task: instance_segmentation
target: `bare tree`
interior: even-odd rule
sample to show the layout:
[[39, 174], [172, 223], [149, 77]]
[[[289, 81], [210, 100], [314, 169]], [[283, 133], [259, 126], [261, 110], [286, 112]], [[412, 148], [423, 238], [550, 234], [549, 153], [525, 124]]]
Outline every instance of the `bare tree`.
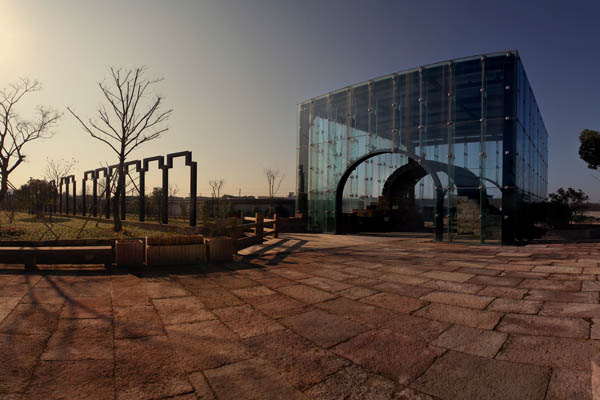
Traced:
[[264, 169], [264, 173], [268, 182], [268, 186], [269, 206], [272, 213], [273, 207], [273, 199], [280, 187], [285, 175], [280, 176], [280, 172], [281, 171], [269, 168]]
[[22, 119], [16, 112], [16, 107], [19, 101], [29, 94], [41, 90], [41, 83], [24, 78], [18, 82], [0, 91], [0, 203], [3, 204], [9, 187], [9, 175], [27, 158], [23, 151], [26, 144], [35, 140], [51, 138], [54, 134], [51, 130], [57, 123], [61, 115], [50, 108], [39, 105], [36, 109], [38, 115], [32, 119]]
[[79, 162], [73, 158], [71, 160], [59, 159], [47, 159], [46, 167], [45, 172], [45, 177], [47, 181], [53, 182], [58, 188], [60, 178], [67, 176], [74, 170], [76, 165]]
[[169, 129], [165, 124], [172, 112], [171, 108], [165, 111], [160, 109], [164, 98], [158, 94], [149, 98], [147, 91], [150, 87], [163, 79], [146, 79], [144, 75], [146, 70], [145, 66], [132, 69], [117, 69], [110, 67], [109, 84], [103, 81], [98, 83], [100, 90], [108, 104], [108, 108], [104, 105], [100, 106], [98, 110], [99, 121], [90, 118], [85, 123], [71, 108], [67, 109], [80, 123], [86, 132], [96, 139], [106, 144], [117, 154], [118, 162], [117, 177], [118, 181], [117, 186], [113, 199], [113, 208], [114, 230], [119, 232], [122, 228], [120, 216], [120, 198], [125, 195], [125, 180], [124, 165], [129, 154], [142, 144], [158, 138]]
[[219, 210], [218, 205], [219, 200], [220, 196], [220, 192], [224, 184], [224, 179], [215, 179], [209, 181], [209, 184], [211, 188], [213, 203], [212, 211], [213, 217], [215, 214], [215, 205], [217, 206], [217, 210]]

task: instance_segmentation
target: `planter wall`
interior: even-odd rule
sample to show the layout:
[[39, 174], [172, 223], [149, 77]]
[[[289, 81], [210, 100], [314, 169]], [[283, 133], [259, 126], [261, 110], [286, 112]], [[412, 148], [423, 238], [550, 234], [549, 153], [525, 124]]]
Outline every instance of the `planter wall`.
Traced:
[[190, 265], [201, 264], [205, 262], [204, 249], [204, 244], [189, 244], [187, 245], [148, 245], [146, 251], [146, 261], [148, 266], [169, 266]]
[[115, 257], [117, 266], [138, 266], [143, 265], [145, 261], [144, 242], [141, 240], [135, 239], [137, 240], [115, 240]]
[[205, 243], [207, 246], [207, 258], [209, 262], [214, 262], [231, 261], [233, 257], [234, 250], [235, 252], [233, 239], [229, 237], [215, 237], [213, 238], [206, 238]]

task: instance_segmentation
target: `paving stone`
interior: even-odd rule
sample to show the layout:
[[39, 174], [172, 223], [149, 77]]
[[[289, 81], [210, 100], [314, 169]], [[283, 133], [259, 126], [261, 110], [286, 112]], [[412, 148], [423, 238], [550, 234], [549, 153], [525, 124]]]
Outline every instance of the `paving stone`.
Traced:
[[296, 388], [303, 390], [321, 381], [350, 363], [348, 361], [328, 351], [316, 346], [306, 339], [289, 330], [285, 330], [247, 339], [243, 342], [259, 356], [273, 364], [284, 377], [288, 381]]
[[307, 304], [313, 304], [329, 300], [338, 296], [309, 286], [299, 284], [294, 286], [282, 287], [277, 290], [280, 292], [295, 299]]
[[307, 279], [299, 280], [298, 283], [315, 287], [321, 290], [329, 292], [336, 292], [350, 288], [352, 286], [345, 283], [336, 281], [331, 279], [320, 277], [313, 277]]
[[422, 307], [428, 303], [411, 297], [402, 296], [386, 293], [381, 293], [364, 298], [359, 301], [391, 310], [396, 312], [409, 313]]
[[295, 280], [306, 279], [312, 277], [311, 275], [297, 271], [294, 270], [289, 268], [279, 268], [271, 270], [273, 273], [290, 280]]
[[379, 268], [380, 272], [381, 271], [399, 274], [404, 275], [417, 275], [421, 274], [424, 270], [417, 268], [408, 266], [394, 265], [385, 265]]
[[429, 346], [424, 342], [394, 334], [388, 330], [382, 331], [370, 331], [362, 334], [335, 347], [333, 351], [374, 373], [381, 374], [401, 384], [406, 384], [422, 374], [444, 350], [434, 346]]
[[382, 292], [417, 298], [418, 298], [432, 291], [431, 289], [425, 288], [419, 286], [405, 285], [399, 283], [389, 282], [384, 282], [376, 285], [372, 286], [372, 289]]
[[[504, 271], [499, 275], [502, 277], [520, 278], [531, 279], [535, 279], [537, 280], [542, 279], [546, 279], [551, 275], [547, 273], [536, 272], [514, 271]], [[569, 275], [569, 277], [573, 277], [576, 275]]]
[[302, 393], [295, 389], [284, 380], [281, 377], [275, 369], [265, 361], [259, 358], [253, 358], [224, 366], [219, 368], [205, 371], [206, 376], [217, 397], [227, 399], [273, 399], [277, 398], [286, 399], [307, 399]]
[[375, 306], [352, 300], [342, 297], [336, 299], [321, 303], [316, 304], [315, 306], [328, 312], [348, 318], [371, 327], [379, 327], [395, 315], [395, 314], [387, 310], [379, 308]]
[[454, 282], [439, 280], [431, 280], [427, 282], [422, 284], [421, 287], [443, 291], [457, 292], [460, 293], [474, 294], [480, 291], [484, 287], [479, 285], [467, 283], [462, 283]]
[[536, 272], [556, 273], [575, 274], [582, 274], [582, 267], [564, 266], [546, 265], [538, 266], [534, 267], [533, 271]]
[[360, 287], [351, 287], [336, 293], [352, 300], [357, 300], [378, 293], [377, 291], [371, 289]]
[[464, 273], [479, 275], [495, 276], [500, 274], [501, 272], [502, 271], [492, 269], [478, 268], [466, 267], [464, 267], [457, 270], [457, 272]]
[[4, 320], [0, 324], [0, 332], [25, 334], [30, 335], [35, 335], [39, 334], [49, 336], [53, 331], [58, 321], [61, 305], [57, 304], [18, 304]]
[[16, 306], [19, 302], [21, 298], [19, 297], [0, 297], [0, 322], [7, 316], [10, 314], [10, 313]]
[[426, 282], [430, 280], [429, 278], [425, 278], [416, 276], [406, 275], [394, 273], [386, 273], [382, 275], [377, 279], [392, 282], [396, 282], [407, 285], [419, 285]]
[[356, 277], [345, 281], [345, 283], [347, 283], [355, 286], [371, 288], [381, 283], [382, 283], [382, 281], [377, 279], [372, 278], [360, 277]]
[[180, 362], [185, 371], [192, 372], [219, 367], [226, 364], [250, 358], [251, 354], [234, 333], [219, 320], [209, 320], [196, 323], [165, 326], [169, 340], [176, 351]]
[[547, 400], [568, 400], [583, 400], [592, 398], [591, 381], [591, 377], [589, 371], [579, 371], [564, 369], [553, 369], [551, 378], [546, 397], [544, 398]]
[[334, 280], [340, 282], [345, 281], [351, 279], [356, 276], [349, 274], [330, 268], [316, 268], [311, 271], [312, 275], [318, 276]]
[[498, 297], [514, 299], [522, 299], [528, 291], [528, 289], [523, 289], [506, 287], [488, 286], [481, 290], [478, 294], [486, 296]]
[[35, 369], [23, 399], [114, 399], [113, 374], [113, 364], [112, 356], [110, 361], [102, 360], [62, 361], [43, 361]]
[[176, 358], [167, 338], [164, 335], [131, 339], [121, 339], [115, 340], [115, 373], [116, 399], [143, 398], [161, 398], [189, 392], [193, 390], [182, 370], [178, 367]]
[[196, 399], [207, 400], [215, 400], [214, 394], [209, 386], [203, 373], [201, 372], [196, 372], [188, 375], [188, 378], [194, 388], [195, 396]]
[[498, 258], [499, 257], [518, 258], [524, 258], [531, 257], [533, 253], [529, 253], [514, 251], [515, 252], [511, 251], [512, 252], [504, 251], [506, 252], [501, 252], [497, 253]]
[[600, 319], [592, 319], [591, 333], [590, 334], [591, 339], [600, 339]]
[[437, 400], [431, 396], [415, 390], [411, 388], [405, 387], [395, 393], [394, 394], [392, 399], [395, 400]]
[[508, 336], [507, 334], [458, 325], [454, 325], [449, 329], [442, 333], [432, 344], [436, 346], [450, 349], [482, 357], [493, 358], [501, 347]]
[[449, 305], [434, 303], [431, 304], [417, 311], [414, 315], [439, 321], [443, 321], [477, 328], [492, 330], [501, 318], [502, 314], [496, 312], [484, 311]]
[[420, 298], [421, 300], [458, 306], [479, 309], [484, 309], [495, 298], [491, 297], [460, 293], [446, 292], [432, 292]]
[[287, 316], [298, 314], [306, 311], [307, 305], [282, 294], [276, 293], [271, 295], [247, 298], [246, 301], [254, 307], [266, 315], [272, 318], [277, 319]]
[[574, 369], [580, 371], [589, 371], [591, 359], [597, 355], [600, 350], [600, 343], [589, 340], [539, 336], [532, 336], [510, 335], [495, 359], [512, 361], [521, 363], [541, 365], [556, 368]]
[[0, 296], [7, 297], [17, 297], [21, 298], [31, 289], [28, 285], [20, 283], [11, 283], [4, 285], [0, 288]]
[[502, 320], [497, 329], [499, 331], [516, 334], [565, 337], [580, 338], [589, 338], [590, 324], [582, 319], [578, 318], [559, 318], [533, 315], [511, 314], [507, 314]]
[[39, 288], [35, 287], [37, 288], [33, 288], [22, 298], [21, 303], [49, 304], [55, 304], [62, 305], [65, 301], [65, 297], [59, 292], [53, 288]]
[[322, 382], [310, 388], [305, 393], [309, 398], [326, 400], [333, 399], [389, 399], [396, 385], [390, 380], [375, 374], [369, 373], [360, 367], [353, 365], [337, 372]]
[[198, 290], [203, 289], [218, 288], [219, 286], [216, 282], [210, 279], [206, 273], [201, 275], [180, 275], [175, 277], [176, 280], [182, 284], [185, 289], [193, 293]]
[[429, 271], [424, 273], [418, 276], [438, 280], [448, 281], [455, 282], [459, 282], [463, 283], [476, 276], [473, 274], [454, 272], [439, 271], [433, 270], [435, 271]]
[[133, 338], [138, 337], [164, 335], [163, 327], [159, 317], [153, 306], [135, 306], [131, 307], [114, 307], [114, 338]]
[[361, 324], [349, 320], [342, 317], [319, 310], [314, 310], [301, 314], [284, 318], [280, 322], [287, 326], [302, 336], [310, 340], [317, 345], [327, 348], [353, 337], [369, 329]]
[[400, 313], [398, 313], [388, 317], [382, 328], [390, 330], [394, 333], [413, 338], [417, 340], [421, 340], [429, 342], [437, 338], [440, 334], [451, 326], [451, 324], [446, 322], [442, 322]]
[[495, 276], [484, 276], [478, 275], [469, 280], [469, 283], [477, 284], [487, 286], [493, 286], [516, 287], [524, 279], [518, 278], [505, 277]]
[[582, 283], [582, 291], [600, 291], [600, 281], [585, 281], [583, 282]]
[[533, 314], [537, 314], [542, 304], [542, 301], [521, 300], [506, 298], [496, 298], [487, 308], [488, 311], [495, 311], [505, 313], [512, 313]]
[[269, 278], [258, 280], [259, 283], [271, 289], [276, 289], [280, 287], [289, 286], [293, 285], [296, 283], [292, 280], [280, 277], [272, 277], [274, 278]]
[[546, 391], [550, 374], [549, 368], [544, 367], [492, 360], [450, 350], [436, 361], [425, 373], [410, 386], [439, 398], [458, 399], [543, 399]]
[[573, 291], [578, 292], [581, 288], [581, 282], [575, 281], [558, 281], [535, 279], [525, 279], [518, 287], [533, 289], [551, 290], [558, 291]]
[[225, 273], [221, 274], [211, 274], [210, 279], [214, 280], [217, 284], [229, 290], [246, 288], [259, 285], [254, 281], [243, 276]]
[[188, 323], [197, 322], [216, 318], [213, 313], [206, 309], [202, 303], [194, 296], [188, 297], [179, 297], [160, 299], [154, 299], [153, 303], [163, 324], [166, 325]]
[[600, 304], [569, 303], [553, 302], [545, 302], [542, 309], [539, 314], [547, 316], [566, 317], [598, 318], [600, 318]]
[[244, 303], [237, 297], [227, 290], [222, 288], [208, 288], [206, 289], [198, 289], [192, 293], [209, 309], [227, 307], [231, 306], [240, 305]]
[[152, 299], [168, 298], [175, 297], [183, 297], [188, 296], [191, 294], [186, 290], [178, 283], [173, 281], [165, 280], [161, 280], [159, 281], [153, 281], [145, 282], [145, 287], [149, 297]]
[[76, 319], [95, 318], [103, 318], [112, 319], [112, 306], [110, 297], [90, 297], [75, 297], [77, 298], [70, 297], [64, 304], [60, 314], [60, 318], [72, 318]]
[[60, 319], [56, 330], [49, 340], [45, 351], [40, 358], [45, 361], [54, 360], [68, 361], [83, 360], [113, 360], [113, 339], [112, 324], [110, 320], [96, 319]]
[[112, 306], [116, 307], [139, 306], [150, 306], [151, 302], [145, 289], [142, 284], [136, 281], [126, 280], [128, 281], [121, 281], [117, 283], [113, 281], [111, 287]]
[[246, 338], [284, 329], [282, 325], [272, 319], [265, 316], [248, 305], [238, 306], [223, 308], [213, 310], [214, 314], [234, 332], [242, 338]]
[[24, 389], [31, 374], [34, 368], [37, 364], [40, 356], [44, 350], [47, 339], [47, 335], [38, 335], [6, 334], [0, 333], [0, 393], [20, 392]]
[[548, 290], [537, 290], [531, 289], [525, 298], [528, 300], [533, 300], [557, 302], [568, 302], [579, 303], [598, 304], [598, 292], [572, 292]]
[[251, 297], [263, 296], [272, 294], [277, 293], [265, 286], [255, 286], [253, 287], [233, 290], [232, 293], [239, 297], [243, 299]]

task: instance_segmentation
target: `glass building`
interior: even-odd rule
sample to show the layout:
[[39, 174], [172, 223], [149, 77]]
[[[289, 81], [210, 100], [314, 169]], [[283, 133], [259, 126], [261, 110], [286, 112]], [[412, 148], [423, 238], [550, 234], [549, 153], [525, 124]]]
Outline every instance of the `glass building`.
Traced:
[[548, 135], [518, 52], [510, 51], [446, 61], [388, 75], [343, 88], [298, 104], [297, 183], [296, 211], [307, 216], [310, 230], [337, 233], [380, 230], [396, 231], [411, 230], [430, 231], [437, 240], [474, 240], [511, 243], [518, 232], [518, 210], [524, 204], [547, 198], [547, 173]]

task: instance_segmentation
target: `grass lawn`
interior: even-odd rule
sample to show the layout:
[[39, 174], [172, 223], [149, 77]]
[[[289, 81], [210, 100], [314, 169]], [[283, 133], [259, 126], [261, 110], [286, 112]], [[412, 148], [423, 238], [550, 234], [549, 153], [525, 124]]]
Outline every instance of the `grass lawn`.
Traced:
[[[100, 219], [97, 224], [97, 218], [89, 219], [86, 224], [84, 219], [79, 218], [57, 217], [47, 217], [43, 220], [36, 218], [36, 216], [25, 213], [15, 213], [14, 219], [11, 223], [9, 213], [4, 211], [0, 211], [0, 240], [43, 240], [87, 238], [117, 238], [140, 237], [157, 237], [173, 235], [173, 233], [152, 229], [147, 229], [131, 226], [123, 226], [123, 231], [118, 233], [113, 231], [113, 224], [112, 220]], [[58, 238], [49, 230], [51, 229], [58, 237]], [[80, 231], [85, 224], [85, 228], [80, 232]]]

